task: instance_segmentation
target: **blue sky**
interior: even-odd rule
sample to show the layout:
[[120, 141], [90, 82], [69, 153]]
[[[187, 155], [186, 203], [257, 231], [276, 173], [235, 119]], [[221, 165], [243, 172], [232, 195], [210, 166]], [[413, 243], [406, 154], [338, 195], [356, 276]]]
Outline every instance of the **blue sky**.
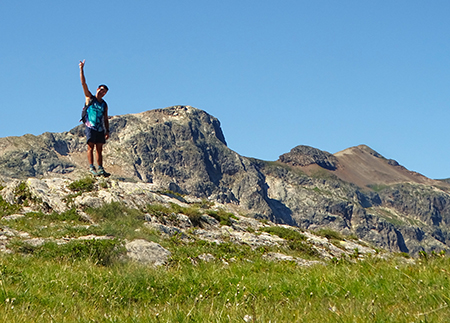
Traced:
[[297, 145], [309, 145], [332, 153], [361, 144], [366, 144], [386, 157], [394, 159], [409, 169], [433, 178], [450, 178], [450, 142], [448, 127], [450, 100], [450, 1], [387, 1], [285, 0], [165, 1], [23, 1], [1, 0], [0, 5], [0, 99], [0, 137], [68, 131], [77, 125], [84, 100], [79, 78], [78, 61], [86, 59], [85, 71], [88, 85], [93, 92], [99, 83], [105, 83], [111, 88], [106, 97], [111, 115], [120, 115], [176, 105], [190, 105], [206, 111], [220, 120], [229, 147], [241, 155], [267, 160], [274, 160]]

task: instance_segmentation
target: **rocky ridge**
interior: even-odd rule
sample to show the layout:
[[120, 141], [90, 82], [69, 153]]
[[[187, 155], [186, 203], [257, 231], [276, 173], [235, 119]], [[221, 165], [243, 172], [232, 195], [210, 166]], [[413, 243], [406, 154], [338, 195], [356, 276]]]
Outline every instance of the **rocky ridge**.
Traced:
[[[353, 235], [379, 248], [416, 255], [420, 251], [448, 250], [450, 186], [447, 182], [432, 180], [406, 169], [394, 160], [385, 158], [365, 145], [353, 147], [333, 155], [308, 146], [298, 146], [274, 162], [243, 157], [228, 148], [218, 120], [205, 112], [188, 106], [176, 106], [168, 108], [152, 110], [132, 115], [117, 116], [110, 119], [112, 136], [104, 151], [107, 169], [115, 174], [104, 184], [108, 189], [98, 189], [95, 194], [82, 194], [73, 198], [73, 205], [81, 212], [85, 206], [96, 206], [115, 201], [136, 206], [166, 198], [157, 192], [166, 191], [182, 196], [187, 201], [191, 199], [204, 199], [222, 206], [231, 212], [255, 219], [264, 219], [280, 225], [287, 225], [305, 230], [331, 229], [346, 235]], [[0, 173], [5, 187], [0, 194], [8, 202], [21, 203], [13, 193], [20, 183], [25, 183], [32, 195], [41, 201], [45, 212], [62, 211], [68, 207], [64, 200], [68, 194], [67, 183], [86, 176], [85, 146], [82, 125], [64, 133], [45, 133], [39, 136], [27, 135], [20, 137], [0, 138]]]
[[[206, 203], [200, 198], [186, 197], [155, 191], [153, 185], [148, 183], [131, 184], [109, 179], [97, 180], [92, 188], [73, 197], [73, 189], [70, 188], [72, 181], [63, 178], [41, 179], [30, 178], [24, 183], [17, 180], [9, 183], [2, 191], [5, 201], [15, 206], [20, 201], [24, 202], [19, 212], [0, 218], [0, 251], [8, 253], [12, 252], [8, 247], [12, 239], [19, 239], [25, 244], [35, 247], [40, 246], [47, 242], [54, 242], [60, 245], [76, 240], [100, 240], [114, 238], [110, 236], [100, 236], [93, 234], [74, 237], [67, 236], [60, 238], [36, 236], [36, 233], [13, 229], [15, 221], [26, 221], [32, 218], [29, 214], [36, 212], [45, 212], [50, 210], [62, 212], [75, 208], [86, 224], [81, 226], [84, 231], [99, 225], [88, 215], [82, 211], [88, 208], [95, 208], [107, 203], [122, 203], [131, 208], [145, 209], [146, 204], [168, 205], [175, 204], [183, 208]], [[278, 252], [268, 252], [263, 256], [269, 261], [290, 261], [302, 266], [322, 264], [331, 259], [362, 259], [368, 255], [382, 257], [387, 257], [387, 255], [355, 237], [349, 238], [342, 237], [333, 239], [286, 225], [276, 224], [266, 220], [258, 220], [235, 213], [236, 207], [209, 201], [207, 209], [216, 210], [225, 210], [233, 215], [227, 224], [223, 224], [213, 217], [206, 214], [206, 208], [196, 223], [187, 215], [178, 213], [162, 216], [146, 213], [141, 225], [141, 229], [148, 228], [154, 230], [167, 237], [178, 237], [182, 240], [191, 241], [201, 240], [218, 244], [226, 242], [247, 245], [253, 248], [263, 247], [284, 248], [288, 241], [276, 235], [265, 232], [264, 228], [280, 227], [295, 231], [304, 236], [305, 244], [310, 251], [324, 261], [311, 260], [295, 257]], [[125, 243], [128, 258], [141, 263], [157, 266], [164, 265], [171, 258], [171, 252], [156, 243], [140, 239], [136, 239]], [[211, 261], [216, 259], [211, 255], [202, 254], [190, 259], [194, 264], [200, 261]], [[225, 264], [233, 259], [221, 259]], [[21, 190], [16, 189], [21, 184]], [[75, 225], [78, 229], [81, 225]]]

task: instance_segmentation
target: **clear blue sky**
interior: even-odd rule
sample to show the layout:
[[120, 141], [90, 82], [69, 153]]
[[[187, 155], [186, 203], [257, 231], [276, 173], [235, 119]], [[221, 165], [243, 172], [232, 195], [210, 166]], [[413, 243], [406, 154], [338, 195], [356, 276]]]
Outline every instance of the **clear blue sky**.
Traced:
[[397, 0], [393, 1], [280, 0], [176, 1], [58, 1], [25, 1], [2, 0], [0, 4], [0, 137], [68, 131], [77, 125], [84, 100], [79, 78], [78, 62], [84, 58], [87, 83], [93, 92], [101, 82], [111, 87], [106, 97], [112, 116], [177, 105], [190, 105], [208, 112], [220, 120], [229, 147], [242, 155], [267, 160], [274, 160], [297, 145], [309, 145], [332, 153], [361, 144], [366, 144], [386, 157], [394, 159], [406, 167], [432, 178], [450, 178], [450, 134], [448, 129], [450, 114], [450, 1]]

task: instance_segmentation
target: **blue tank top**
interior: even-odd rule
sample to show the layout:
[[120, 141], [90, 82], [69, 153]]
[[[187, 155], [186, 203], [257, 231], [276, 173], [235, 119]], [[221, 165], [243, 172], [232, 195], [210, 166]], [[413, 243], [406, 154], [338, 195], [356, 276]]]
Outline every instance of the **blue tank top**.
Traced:
[[104, 116], [105, 110], [107, 105], [105, 101], [99, 102], [95, 96], [94, 96], [89, 103], [89, 104], [87, 108], [87, 113], [85, 125], [90, 128], [97, 131], [101, 132], [105, 130], [104, 125]]

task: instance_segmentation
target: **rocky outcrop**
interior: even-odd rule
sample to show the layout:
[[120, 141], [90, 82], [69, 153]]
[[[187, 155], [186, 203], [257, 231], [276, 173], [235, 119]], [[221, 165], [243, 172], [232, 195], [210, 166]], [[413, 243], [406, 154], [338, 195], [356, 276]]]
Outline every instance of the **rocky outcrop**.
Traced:
[[279, 161], [293, 166], [306, 166], [316, 164], [323, 168], [331, 170], [335, 170], [338, 165], [338, 159], [330, 153], [308, 146], [301, 145], [294, 148], [288, 153], [284, 154], [279, 157]]
[[[85, 193], [72, 196], [68, 184], [86, 175], [85, 141], [82, 125], [63, 133], [46, 133], [39, 136], [29, 136], [0, 138], [0, 175], [3, 179], [1, 195], [9, 203], [21, 203], [28, 195], [18, 194], [17, 186], [23, 181], [32, 197], [40, 201], [40, 210], [46, 212], [62, 212], [69, 207], [96, 207], [109, 202], [121, 202], [133, 207], [140, 207], [148, 203], [161, 202], [168, 197], [157, 192], [167, 192], [183, 200], [195, 199], [211, 201], [225, 206], [231, 211], [251, 218], [266, 219], [278, 224], [286, 224], [310, 230], [327, 228], [358, 237], [383, 248], [415, 254], [422, 250], [429, 251], [447, 249], [450, 242], [449, 224], [450, 187], [448, 183], [434, 181], [414, 172], [410, 172], [393, 160], [385, 158], [370, 148], [363, 145], [347, 149], [334, 155], [309, 146], [297, 146], [288, 153], [281, 155], [277, 162], [269, 162], [243, 157], [228, 148], [218, 120], [205, 112], [188, 106], [177, 106], [168, 108], [152, 110], [136, 114], [112, 117], [110, 121], [112, 135], [104, 150], [106, 168], [114, 175], [103, 183], [97, 182], [95, 194]], [[169, 233], [174, 228], [160, 226]]]
[[[147, 231], [149, 229], [163, 241], [167, 238], [181, 241], [187, 243], [202, 240], [208, 243], [227, 245], [231, 243], [257, 248], [284, 251], [294, 250], [291, 246], [292, 239], [285, 239], [275, 234], [268, 233], [266, 229], [278, 228], [295, 234], [298, 238], [294, 247], [322, 261], [306, 260], [302, 258], [290, 256], [279, 252], [266, 252], [261, 259], [273, 261], [287, 261], [302, 266], [325, 265], [325, 261], [345, 259], [349, 260], [368, 257], [387, 257], [387, 253], [379, 253], [364, 242], [355, 238], [349, 239], [344, 237], [331, 239], [293, 227], [275, 224], [269, 221], [261, 221], [238, 215], [232, 215], [225, 224], [204, 213], [214, 214], [215, 210], [225, 210], [227, 206], [209, 202], [206, 208], [198, 208], [200, 217], [191, 222], [191, 217], [183, 213], [167, 212], [140, 213], [138, 218], [140, 223], [133, 232]], [[62, 238], [60, 233], [61, 229], [78, 232], [98, 231], [104, 224], [101, 219], [97, 224], [91, 219], [88, 224], [81, 224], [77, 221], [68, 221], [64, 218], [54, 218], [52, 222], [38, 227], [23, 226], [19, 223], [35, 220], [37, 214], [29, 211], [36, 210], [41, 202], [33, 199], [33, 194], [29, 194], [28, 207], [23, 207], [20, 212], [0, 218], [0, 252], [8, 253], [24, 251], [31, 252], [47, 244], [66, 245], [70, 244], [79, 246], [92, 245], [92, 241], [109, 241], [115, 244], [114, 249], [123, 261], [131, 260], [146, 266], [163, 266], [171, 260], [172, 255], [171, 251], [154, 242], [140, 238], [129, 241], [123, 241], [113, 235], [97, 235], [93, 233], [81, 236], [65, 234]], [[201, 200], [192, 199], [188, 202], [153, 191], [152, 201], [158, 200], [158, 210], [169, 209], [183, 211], [189, 210], [190, 205], [201, 204]], [[193, 254], [188, 257], [195, 266], [200, 262], [221, 261], [224, 266], [237, 260], [233, 258], [217, 258], [207, 252], [197, 255]], [[110, 189], [102, 186], [88, 192], [82, 194], [102, 202], [102, 195]], [[81, 220], [85, 215], [80, 209], [80, 205], [74, 203]], [[121, 202], [133, 203], [128, 197]], [[38, 213], [43, 221], [47, 216]], [[21, 245], [22, 249], [17, 250], [14, 246]], [[49, 236], [51, 232], [60, 237]], [[13, 229], [14, 225], [22, 230]], [[172, 208], [175, 203], [179, 208]], [[41, 230], [46, 231], [40, 236]], [[126, 212], [133, 211], [129, 208]], [[115, 204], [116, 208], [121, 204]]]

